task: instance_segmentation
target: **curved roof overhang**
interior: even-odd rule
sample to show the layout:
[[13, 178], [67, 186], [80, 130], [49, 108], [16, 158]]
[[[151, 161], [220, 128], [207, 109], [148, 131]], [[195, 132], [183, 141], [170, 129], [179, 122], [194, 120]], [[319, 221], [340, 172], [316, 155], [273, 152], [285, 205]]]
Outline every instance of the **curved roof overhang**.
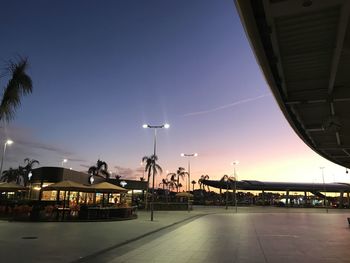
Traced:
[[[270, 191], [300, 191], [305, 192], [303, 191], [314, 192], [350, 192], [350, 184], [342, 183], [324, 183], [326, 184], [318, 183], [304, 183], [282, 182], [271, 182], [251, 180], [245, 180], [241, 181], [236, 181], [236, 188], [240, 190], [249, 190], [253, 191], [257, 190], [257, 191], [261, 190]], [[225, 189], [227, 188], [231, 190], [234, 189], [234, 182], [229, 182], [227, 185], [225, 181], [219, 180], [202, 180], [203, 184], [213, 187], [218, 188]]]
[[350, 169], [350, 29], [349, 25], [350, 1], [344, 0], [303, 0], [299, 1], [291, 0], [236, 0], [236, 5], [249, 40], [258, 62], [279, 106], [290, 124], [302, 140], [315, 151], [329, 160]]

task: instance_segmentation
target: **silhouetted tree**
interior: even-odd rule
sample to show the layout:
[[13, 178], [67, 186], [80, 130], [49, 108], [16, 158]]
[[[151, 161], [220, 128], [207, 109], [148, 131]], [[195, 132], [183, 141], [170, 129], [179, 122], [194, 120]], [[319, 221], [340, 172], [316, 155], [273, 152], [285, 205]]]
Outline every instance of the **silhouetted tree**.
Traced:
[[17, 108], [21, 105], [21, 96], [26, 95], [32, 93], [32, 82], [31, 78], [27, 75], [26, 71], [28, 67], [28, 63], [27, 58], [20, 58], [16, 62], [12, 61], [13, 60], [8, 61], [8, 65], [6, 69], [7, 73], [3, 75], [10, 74], [10, 78], [7, 84], [3, 90], [3, 94], [0, 105], [0, 121], [8, 122], [13, 119]]
[[159, 172], [161, 175], [162, 171], [162, 167], [157, 164], [158, 158], [156, 155], [152, 155], [150, 156], [144, 156], [142, 159], [142, 161], [145, 165], [145, 172], [147, 172], [147, 185], [146, 198], [146, 202], [145, 206], [147, 210], [148, 200], [149, 183], [149, 181], [151, 174], [154, 174], [155, 177]]
[[28, 174], [32, 171], [33, 167], [35, 164], [39, 164], [39, 161], [32, 159], [31, 161], [29, 158], [25, 158], [27, 159], [24, 159], [25, 166], [20, 166], [16, 169], [10, 168], [6, 171], [5, 170], [2, 174], [1, 180], [3, 181], [10, 182], [14, 182], [17, 184], [22, 184], [27, 187], [29, 180]]
[[176, 184], [177, 192], [179, 192], [180, 184], [180, 177], [183, 181], [185, 177], [189, 173], [185, 171], [185, 168], [181, 167], [179, 167], [177, 171], [175, 172], [177, 173], [170, 173], [169, 176], [171, 176], [172, 180], [174, 181], [176, 177]]
[[92, 166], [88, 169], [88, 173], [93, 175], [96, 176], [101, 176], [107, 179], [111, 178], [110, 177], [110, 175], [108, 171], [108, 167], [107, 163], [98, 159], [96, 166]]
[[193, 187], [192, 191], [194, 192], [194, 187], [196, 183], [196, 181], [194, 180], [192, 180], [191, 183]]
[[[200, 186], [201, 191], [202, 190], [205, 190], [205, 184], [203, 183], [204, 181], [209, 179], [209, 176], [207, 175], [201, 175], [201, 176], [198, 182], [199, 182]], [[209, 192], [210, 190], [210, 189], [208, 185], [207, 188]]]
[[168, 183], [168, 180], [165, 178], [163, 178], [161, 182], [160, 184], [159, 182], [159, 186], [162, 186], [163, 190], [167, 187]]
[[10, 167], [9, 169], [2, 172], [1, 181], [6, 182], [15, 182], [17, 184], [21, 183], [20, 182], [20, 176], [19, 169], [14, 169]]
[[32, 170], [35, 165], [39, 165], [40, 164], [38, 160], [27, 158], [25, 158], [24, 161], [25, 165], [24, 167], [20, 166], [19, 167], [18, 169], [21, 177], [22, 177], [24, 186], [28, 186], [27, 185], [29, 182], [29, 174]]

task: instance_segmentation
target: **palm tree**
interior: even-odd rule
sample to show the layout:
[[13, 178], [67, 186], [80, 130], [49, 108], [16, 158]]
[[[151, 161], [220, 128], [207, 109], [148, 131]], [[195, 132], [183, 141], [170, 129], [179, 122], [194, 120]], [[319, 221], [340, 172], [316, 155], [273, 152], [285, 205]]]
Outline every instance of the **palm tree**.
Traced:
[[168, 173], [167, 176], [168, 177], [169, 175], [170, 179], [169, 181], [167, 178], [168, 183], [168, 187], [169, 191], [171, 190], [175, 190], [173, 189], [177, 188], [176, 178], [176, 174], [174, 173]]
[[88, 169], [88, 173], [93, 175], [96, 176], [101, 176], [101, 175], [106, 178], [104, 179], [109, 179], [110, 175], [108, 171], [108, 167], [107, 163], [98, 159], [96, 166], [92, 166]]
[[169, 192], [165, 191], [165, 187], [168, 187], [169, 182], [168, 182], [167, 178], [163, 178], [160, 184], [158, 185], [161, 186], [162, 184], [163, 188], [162, 186], [163, 190], [163, 194], [164, 193], [166, 198], [166, 202], [168, 202], [168, 193]]
[[[201, 190], [205, 190], [205, 184], [204, 186], [203, 181], [208, 180], [209, 178], [209, 176], [207, 175], [201, 175], [201, 176], [198, 182], [199, 182], [200, 186], [200, 187]], [[210, 191], [209, 185], [208, 187], [207, 185], [208, 191]]]
[[196, 181], [194, 180], [192, 180], [191, 183], [193, 186], [192, 192], [193, 191], [194, 193], [194, 187], [196, 183]]
[[150, 156], [144, 156], [142, 159], [142, 161], [145, 165], [145, 172], [147, 172], [147, 185], [146, 198], [146, 202], [145, 207], [147, 210], [148, 206], [148, 198], [149, 184], [149, 180], [152, 173], [155, 177], [159, 172], [160, 174], [163, 172], [161, 166], [157, 164], [158, 159], [157, 155], [152, 155]]
[[[209, 180], [209, 176], [207, 175], [205, 175], [205, 180]], [[208, 184], [207, 186], [208, 192], [210, 192], [210, 188]]]
[[1, 180], [3, 181], [10, 182], [14, 182], [17, 184], [22, 184], [22, 182], [24, 186], [27, 186], [29, 181], [29, 174], [32, 170], [34, 165], [39, 163], [39, 161], [32, 159], [31, 161], [29, 158], [25, 158], [27, 159], [24, 159], [25, 166], [19, 166], [17, 169], [9, 168], [9, 170], [3, 172], [2, 175]]
[[180, 177], [183, 181], [185, 177], [189, 173], [185, 171], [185, 168], [181, 167], [179, 167], [177, 171], [175, 172], [177, 173], [173, 173], [167, 174], [173, 179], [170, 179], [174, 181], [175, 177], [176, 178], [176, 182], [177, 192], [179, 192], [180, 184]]
[[28, 63], [27, 58], [21, 58], [20, 56], [19, 61], [15, 62], [10, 60], [8, 63], [7, 70], [10, 73], [11, 77], [8, 82], [4, 90], [0, 105], [0, 121], [8, 122], [13, 119], [17, 108], [21, 105], [21, 96], [26, 95], [32, 93], [32, 82], [31, 78], [27, 75], [26, 71], [28, 67]]
[[160, 184], [159, 182], [159, 186], [163, 185], [161, 186], [163, 186], [163, 191], [168, 184], [169, 183], [167, 179], [165, 178], [163, 178], [161, 182]]
[[10, 167], [9, 169], [2, 172], [1, 181], [6, 182], [16, 182], [14, 183], [19, 184], [20, 180], [20, 174], [19, 169], [14, 169]]
[[[231, 183], [229, 179], [229, 176], [225, 174], [220, 180], [220, 182], [225, 182], [226, 184], [226, 198], [225, 205], [226, 203], [226, 208], [227, 210], [228, 196], [228, 188], [229, 182]], [[222, 189], [221, 185], [223, 184], [220, 184], [220, 201], [222, 201]]]
[[25, 165], [24, 167], [20, 166], [19, 167], [18, 169], [23, 180], [24, 186], [28, 186], [27, 185], [29, 181], [29, 173], [32, 171], [33, 167], [33, 166], [38, 165], [40, 164], [38, 160], [26, 158], [24, 160]]

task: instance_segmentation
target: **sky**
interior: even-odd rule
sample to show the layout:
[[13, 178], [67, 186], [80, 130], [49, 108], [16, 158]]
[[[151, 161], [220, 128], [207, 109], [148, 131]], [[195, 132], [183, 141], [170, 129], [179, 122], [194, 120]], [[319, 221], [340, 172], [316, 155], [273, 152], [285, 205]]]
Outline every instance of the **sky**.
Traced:
[[[15, 143], [7, 147], [3, 168], [16, 167], [23, 163], [24, 157], [39, 160], [41, 166], [61, 166], [63, 158], [68, 160], [64, 167], [84, 172], [99, 159], [107, 162], [111, 171], [125, 178], [134, 179], [142, 176], [141, 157], [153, 154], [153, 129], [142, 129], [142, 124], [160, 125], [169, 122], [170, 128], [157, 131], [157, 154], [164, 173], [158, 180], [165, 177], [166, 171], [175, 172], [179, 166], [187, 168], [187, 159], [180, 156], [181, 153], [198, 153], [198, 157], [191, 158], [191, 177], [196, 180], [202, 175], [208, 174], [211, 179], [220, 179], [224, 174], [233, 175], [232, 161], [240, 161], [236, 168], [239, 180], [322, 182], [322, 166], [326, 182], [350, 182], [344, 168], [330, 162], [313, 152], [296, 134], [284, 117], [268, 87], [251, 49], [235, 7], [232, 0], [160, 0], [50, 1], [23, 1], [2, 1], [0, 12], [0, 69], [3, 73], [7, 61], [22, 56], [28, 57], [30, 65], [28, 72], [33, 81], [33, 93], [23, 98], [14, 120], [1, 129], [1, 139], [11, 138]], [[0, 84], [4, 88], [8, 79], [1, 73]]]

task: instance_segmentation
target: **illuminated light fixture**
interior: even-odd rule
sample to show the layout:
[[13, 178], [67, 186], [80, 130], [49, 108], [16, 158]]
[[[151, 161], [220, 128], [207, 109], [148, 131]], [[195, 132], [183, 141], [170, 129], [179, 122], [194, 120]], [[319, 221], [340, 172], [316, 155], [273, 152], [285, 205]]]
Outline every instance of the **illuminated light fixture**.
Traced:
[[[188, 159], [188, 168], [187, 172], [188, 176], [188, 185], [187, 189], [189, 194], [190, 192], [190, 185], [191, 179], [190, 181], [191, 174], [191, 170], [190, 157], [197, 157], [198, 155], [198, 153], [192, 153], [188, 154], [184, 153], [181, 153], [182, 158], [183, 157], [187, 157]], [[188, 202], [187, 207], [188, 205], [188, 212], [190, 212], [190, 198], [187, 198]]]
[[[167, 129], [171, 126], [167, 123], [160, 125], [155, 125], [143, 124], [142, 127], [145, 128], [149, 128], [154, 129], [154, 149], [153, 156], [156, 156], [156, 143], [157, 133], [157, 129], [161, 129], [163, 128]], [[154, 197], [154, 192], [155, 186], [154, 188], [155, 180], [155, 173], [153, 169], [152, 182], [152, 189], [151, 212], [151, 221], [153, 221], [154, 207], [153, 209]], [[146, 205], [147, 207], [147, 202]]]
[[123, 188], [124, 187], [127, 185], [127, 182], [123, 181], [121, 181], [120, 184]]
[[30, 182], [32, 176], [32, 172], [30, 171], [28, 174], [28, 178]]
[[89, 178], [89, 183], [92, 184], [93, 184], [95, 180], [93, 176], [91, 175]]
[[165, 124], [159, 125], [155, 125], [143, 124], [142, 127], [145, 128], [155, 128], [153, 129], [163, 128], [167, 129], [170, 128], [170, 124], [166, 123]]
[[67, 159], [63, 159], [61, 163], [62, 168], [64, 166], [64, 162], [65, 163], [69, 161]]
[[3, 153], [1, 160], [0, 175], [0, 176], [2, 175], [3, 163], [4, 158], [6, 151], [7, 145], [9, 145], [13, 144], [13, 141], [9, 139], [8, 138], [4, 144]]

